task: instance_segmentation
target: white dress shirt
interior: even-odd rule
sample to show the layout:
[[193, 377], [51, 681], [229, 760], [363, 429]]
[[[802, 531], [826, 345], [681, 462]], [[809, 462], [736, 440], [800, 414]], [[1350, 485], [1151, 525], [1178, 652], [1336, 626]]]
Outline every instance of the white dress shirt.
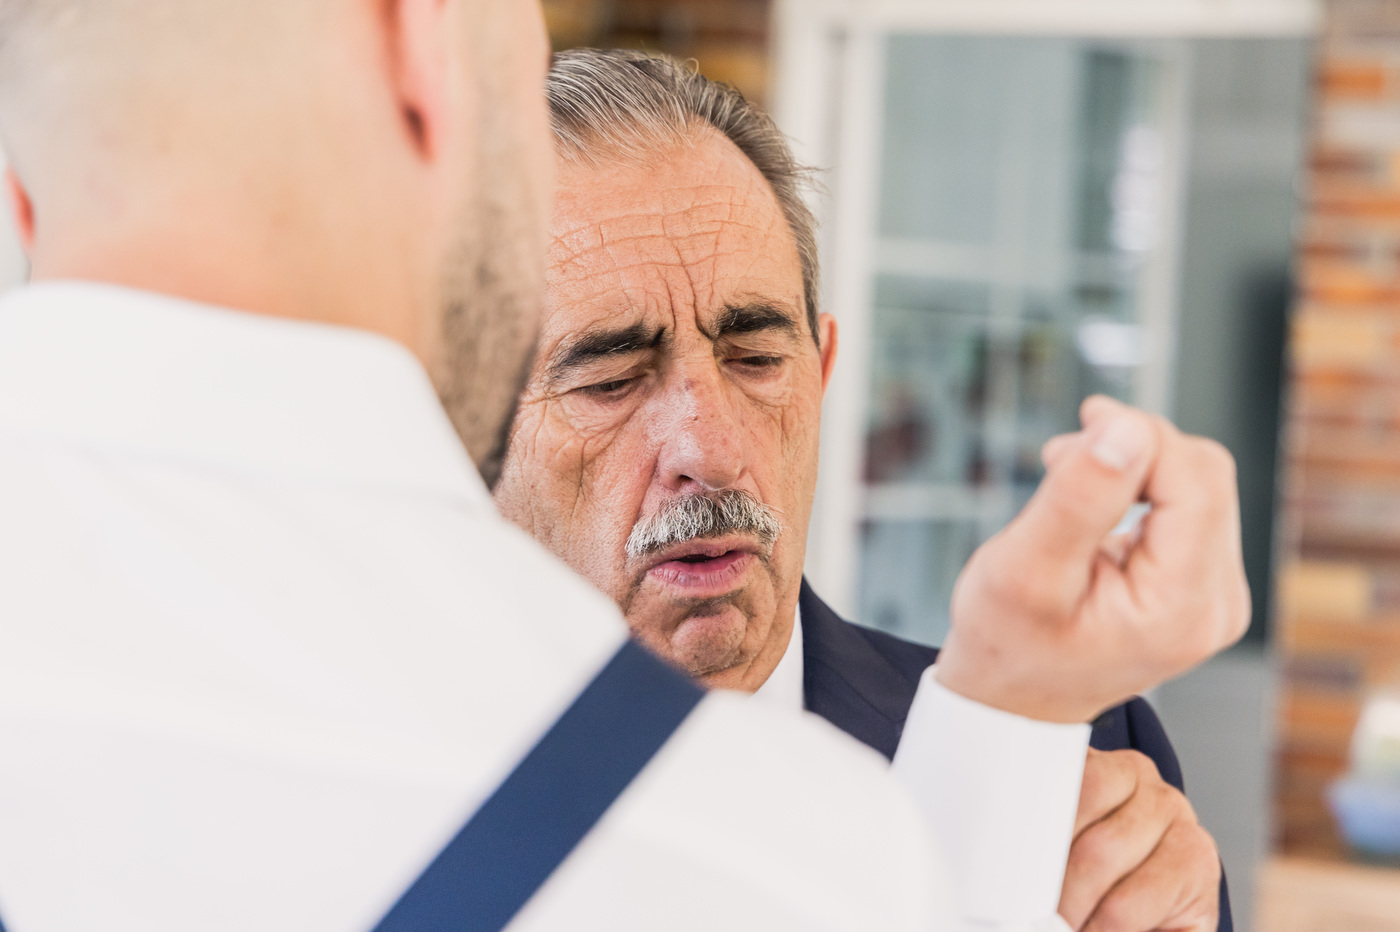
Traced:
[[800, 606], [796, 611], [790, 639], [778, 664], [765, 682], [755, 691], [754, 696], [764, 701], [792, 711], [801, 711], [805, 709], [805, 698], [803, 640]]
[[[960, 898], [959, 912], [991, 927], [1039, 922], [1047, 931], [1063, 927], [1054, 913], [1060, 894], [1090, 729], [1086, 726], [1061, 726], [1028, 720], [974, 704], [940, 687], [931, 667], [920, 681], [891, 769], [907, 784], [923, 808], [936, 837], [943, 843]], [[803, 635], [800, 606], [796, 611], [789, 643], [770, 677], [754, 693], [755, 699], [791, 710], [805, 710]], [[973, 767], [949, 766], [950, 752], [978, 762]]]
[[[0, 300], [0, 911], [9, 931], [368, 930], [619, 646], [625, 630], [615, 608], [498, 516], [416, 360], [396, 343], [359, 331], [262, 317], [109, 286], [61, 282], [22, 288]], [[996, 837], [997, 817], [975, 803], [950, 816], [945, 801], [923, 799], [937, 842], [919, 828], [920, 810], [873, 754], [824, 723], [715, 692], [708, 697], [511, 925], [513, 929], [1000, 930], [1049, 928], [1046, 913], [989, 924], [950, 897], [941, 852], [987, 870], [977, 839]], [[925, 770], [914, 796], [998, 781], [1000, 800], [1014, 810], [1046, 777], [975, 752], [988, 720], [1024, 730], [1037, 725], [966, 702], [928, 681], [910, 717], [926, 707], [940, 756], [910, 763]], [[1073, 811], [1068, 766], [1058, 805]], [[1064, 749], [1080, 740], [1063, 729], [1052, 734]]]

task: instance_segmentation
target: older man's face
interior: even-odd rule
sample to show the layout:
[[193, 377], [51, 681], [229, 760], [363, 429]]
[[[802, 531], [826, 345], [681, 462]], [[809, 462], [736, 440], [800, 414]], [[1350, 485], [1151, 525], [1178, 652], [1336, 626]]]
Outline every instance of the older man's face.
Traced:
[[806, 319], [800, 263], [793, 238], [771, 188], [744, 155], [719, 133], [707, 132], [640, 165], [563, 168], [553, 224], [541, 349], [519, 411], [497, 500], [503, 511], [620, 604], [634, 633], [651, 647], [714, 685], [753, 690], [762, 684], [779, 660], [791, 634], [816, 476], [821, 395], [834, 353], [834, 324], [824, 315], [820, 353]]

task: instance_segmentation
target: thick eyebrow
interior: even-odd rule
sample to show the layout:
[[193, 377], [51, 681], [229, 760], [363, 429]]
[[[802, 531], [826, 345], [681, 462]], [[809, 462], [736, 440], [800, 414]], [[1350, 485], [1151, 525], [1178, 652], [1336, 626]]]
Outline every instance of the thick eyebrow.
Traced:
[[777, 304], [761, 301], [726, 305], [714, 324], [714, 334], [707, 334], [714, 341], [725, 335], [753, 333], [769, 330], [776, 330], [795, 337], [799, 334], [799, 326], [792, 312]]
[[657, 348], [662, 342], [666, 333], [665, 327], [649, 327], [641, 322], [622, 328], [603, 328], [585, 331], [566, 343], [557, 350], [545, 371], [545, 381], [554, 383], [597, 360]]

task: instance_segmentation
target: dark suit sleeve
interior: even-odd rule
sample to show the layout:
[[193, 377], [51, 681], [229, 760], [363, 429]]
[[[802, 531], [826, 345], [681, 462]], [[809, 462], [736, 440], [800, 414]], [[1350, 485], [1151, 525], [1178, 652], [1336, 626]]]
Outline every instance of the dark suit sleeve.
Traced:
[[[1185, 791], [1180, 763], [1160, 721], [1149, 704], [1141, 698], [1135, 698], [1125, 706], [1130, 746], [1151, 758], [1156, 765], [1163, 779], [1179, 790]], [[1219, 932], [1234, 932], [1228, 892], [1228, 884], [1222, 866], [1219, 910], [1220, 908]]]
[[1156, 765], [1162, 778], [1178, 790], [1185, 792], [1180, 763], [1160, 721], [1149, 704], [1141, 698], [1134, 698], [1125, 706], [1130, 747], [1150, 757]]

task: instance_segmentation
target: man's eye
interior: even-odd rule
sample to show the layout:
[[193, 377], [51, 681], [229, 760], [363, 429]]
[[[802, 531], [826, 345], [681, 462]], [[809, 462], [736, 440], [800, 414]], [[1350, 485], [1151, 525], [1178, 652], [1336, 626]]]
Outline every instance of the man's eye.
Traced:
[[779, 356], [756, 355], [752, 356], [741, 357], [734, 361], [744, 365], [756, 368], [775, 368], [783, 362], [783, 357]]
[[624, 378], [582, 387], [578, 390], [586, 394], [605, 397], [619, 395], [636, 380], [632, 378]]

